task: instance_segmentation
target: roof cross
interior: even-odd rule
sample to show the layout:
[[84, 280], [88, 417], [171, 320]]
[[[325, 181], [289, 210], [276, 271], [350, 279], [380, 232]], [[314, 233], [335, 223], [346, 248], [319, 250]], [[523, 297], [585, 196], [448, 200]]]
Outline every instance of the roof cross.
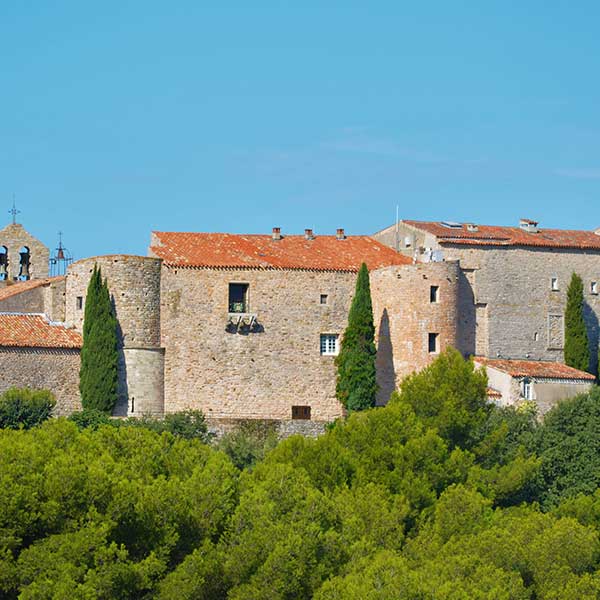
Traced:
[[16, 217], [21, 211], [16, 209], [16, 205], [14, 197], [13, 198], [13, 204], [12, 208], [9, 212], [12, 216], [12, 223], [15, 224], [16, 224]]

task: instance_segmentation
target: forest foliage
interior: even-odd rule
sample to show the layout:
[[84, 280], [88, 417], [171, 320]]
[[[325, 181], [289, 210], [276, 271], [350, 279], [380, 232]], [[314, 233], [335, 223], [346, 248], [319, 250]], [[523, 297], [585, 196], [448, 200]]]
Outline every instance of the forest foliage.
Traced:
[[[119, 426], [54, 419], [29, 429], [0, 431], [0, 597], [85, 599], [156, 598], [261, 600], [315, 598], [319, 600], [449, 599], [591, 599], [600, 596], [600, 393], [596, 391], [562, 403], [539, 424], [531, 412], [490, 406], [482, 394], [485, 377], [451, 350], [426, 372], [410, 378], [387, 406], [353, 413], [316, 440], [295, 436], [270, 447], [262, 459], [252, 445], [233, 438], [221, 446], [213, 440], [139, 426]], [[440, 394], [431, 381], [443, 376], [448, 387]]]

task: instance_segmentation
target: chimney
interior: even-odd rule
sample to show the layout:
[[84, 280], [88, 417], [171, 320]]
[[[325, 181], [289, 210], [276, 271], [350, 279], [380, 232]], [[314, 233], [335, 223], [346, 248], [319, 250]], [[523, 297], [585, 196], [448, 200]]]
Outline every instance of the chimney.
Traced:
[[338, 240], [342, 240], [346, 238], [345, 233], [343, 228], [338, 228], [336, 231], [336, 237]]
[[306, 240], [310, 240], [314, 239], [313, 229], [305, 229], [305, 231], [304, 236]]
[[467, 223], [466, 225], [467, 231], [472, 232], [478, 232], [478, 227], [476, 224], [472, 223]]
[[521, 218], [519, 225], [520, 229], [530, 233], [536, 233], [539, 231], [538, 226], [538, 222], [529, 219], [525, 219]]
[[278, 227], [273, 227], [272, 232], [272, 239], [275, 240], [280, 240], [281, 238], [281, 229]]

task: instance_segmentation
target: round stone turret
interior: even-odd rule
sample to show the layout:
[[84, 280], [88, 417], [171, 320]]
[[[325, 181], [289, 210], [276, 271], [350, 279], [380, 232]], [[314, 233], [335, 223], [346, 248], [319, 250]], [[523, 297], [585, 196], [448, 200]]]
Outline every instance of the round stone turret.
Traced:
[[68, 267], [66, 293], [66, 321], [82, 333], [87, 289], [95, 264], [101, 269], [102, 277], [106, 278], [117, 316], [121, 358], [119, 373], [119, 400], [114, 412], [116, 416], [151, 414], [162, 415], [164, 411], [164, 352], [160, 344], [160, 285], [161, 259], [149, 257], [125, 255], [111, 255], [87, 258], [73, 263]]

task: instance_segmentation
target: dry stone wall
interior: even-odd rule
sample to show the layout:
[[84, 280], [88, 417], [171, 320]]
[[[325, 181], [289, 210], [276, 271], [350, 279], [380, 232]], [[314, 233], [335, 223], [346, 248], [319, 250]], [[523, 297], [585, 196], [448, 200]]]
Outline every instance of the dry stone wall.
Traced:
[[11, 387], [27, 387], [35, 389], [49, 389], [57, 399], [57, 404], [53, 414], [58, 416], [66, 415], [81, 409], [79, 390], [79, 373], [80, 361], [79, 350], [63, 349], [19, 348], [5, 348], [0, 348], [0, 393]]
[[[336, 370], [333, 356], [321, 356], [319, 335], [327, 333], [341, 335], [346, 327], [348, 312], [356, 281], [356, 273], [304, 271], [162, 268], [162, 344], [165, 349], [165, 411], [172, 412], [192, 408], [202, 409], [208, 418], [252, 418], [290, 419], [292, 406], [311, 406], [311, 420], [328, 421], [342, 415], [342, 408], [335, 397]], [[248, 312], [256, 316], [259, 327], [257, 332], [227, 332], [229, 283], [248, 283]], [[321, 295], [327, 295], [326, 304], [321, 304]]]

